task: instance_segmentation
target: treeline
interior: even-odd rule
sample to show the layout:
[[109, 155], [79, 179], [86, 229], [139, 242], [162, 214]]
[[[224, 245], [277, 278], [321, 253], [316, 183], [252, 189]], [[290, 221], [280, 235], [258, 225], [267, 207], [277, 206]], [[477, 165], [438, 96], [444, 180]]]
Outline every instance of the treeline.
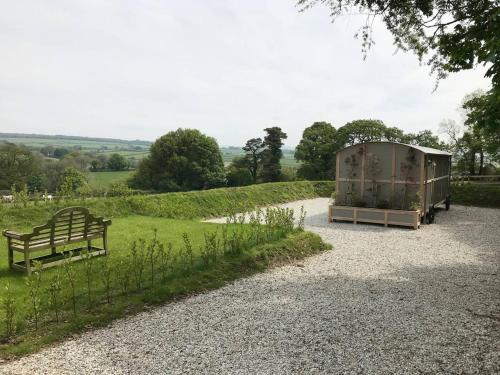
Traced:
[[285, 181], [296, 179], [319, 180], [329, 180], [335, 178], [335, 155], [338, 150], [347, 146], [359, 143], [373, 141], [388, 141], [412, 144], [441, 149], [447, 146], [428, 130], [417, 133], [407, 133], [396, 127], [386, 127], [382, 121], [369, 119], [352, 121], [337, 129], [328, 122], [316, 122], [304, 130], [302, 138], [295, 151], [295, 159], [301, 163], [295, 174], [282, 173], [275, 159], [270, 168], [276, 168], [275, 173], [269, 174], [269, 149], [278, 156], [277, 146], [281, 146], [277, 140], [270, 143], [276, 146], [270, 149], [269, 139], [252, 138], [242, 147], [246, 155], [234, 159], [227, 172], [228, 185], [232, 186], [245, 185], [258, 182]]
[[124, 157], [118, 154], [113, 154], [108, 157], [104, 155], [100, 155], [61, 148], [54, 148], [54, 157], [48, 157], [41, 152], [44, 150], [36, 151], [31, 150], [25, 146], [5, 142], [0, 144], [0, 190], [11, 191], [13, 195], [20, 192], [26, 191], [30, 193], [47, 191], [52, 193], [61, 192], [68, 194], [90, 194], [87, 179], [85, 172], [103, 170], [123, 170], [128, 169], [130, 165]]

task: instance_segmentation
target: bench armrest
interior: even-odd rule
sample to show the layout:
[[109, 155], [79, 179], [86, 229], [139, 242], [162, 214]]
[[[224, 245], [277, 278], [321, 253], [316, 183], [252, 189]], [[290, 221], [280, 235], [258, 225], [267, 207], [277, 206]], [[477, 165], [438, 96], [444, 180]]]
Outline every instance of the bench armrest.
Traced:
[[106, 226], [108, 226], [112, 224], [112, 223], [111, 219], [103, 219], [103, 224]]
[[14, 231], [8, 230], [4, 230], [2, 233], [5, 237], [14, 239], [19, 240], [25, 240], [25, 234], [18, 233]]

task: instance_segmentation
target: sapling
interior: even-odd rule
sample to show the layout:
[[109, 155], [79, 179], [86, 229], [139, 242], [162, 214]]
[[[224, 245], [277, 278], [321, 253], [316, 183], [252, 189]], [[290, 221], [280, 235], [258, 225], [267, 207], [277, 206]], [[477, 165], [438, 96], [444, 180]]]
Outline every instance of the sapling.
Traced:
[[110, 263], [109, 259], [109, 255], [108, 254], [102, 258], [101, 265], [101, 270], [102, 280], [106, 295], [106, 301], [109, 305], [111, 302], [111, 287], [112, 277], [111, 279], [113, 268]]
[[304, 230], [306, 214], [307, 214], [307, 211], [305, 211], [304, 206], [301, 206], [298, 223], [298, 225], [297, 227], [299, 231], [303, 231]]
[[2, 301], [2, 309], [4, 313], [5, 321], [5, 337], [12, 337], [15, 332], [16, 328], [15, 323], [15, 317], [17, 310], [16, 311], [15, 299], [13, 291], [10, 283], [7, 283], [4, 288], [4, 291]]
[[59, 269], [56, 270], [52, 277], [50, 278], [48, 287], [49, 301], [49, 308], [55, 313], [56, 322], [60, 321], [61, 298], [62, 284], [61, 276]]
[[65, 259], [63, 263], [63, 267], [69, 289], [73, 312], [74, 316], [78, 315], [77, 314], [76, 305], [76, 274], [74, 266], [72, 259], [73, 253], [69, 252], [65, 257]]
[[136, 242], [135, 240], [132, 244], [131, 253], [132, 261], [131, 265], [137, 290], [141, 290], [145, 263], [144, 255], [145, 239], [140, 239]]
[[84, 270], [86, 281], [87, 291], [87, 295], [88, 311], [92, 310], [93, 299], [92, 294], [93, 267], [92, 256], [88, 250], [84, 249], [81, 253], [82, 255]]
[[30, 301], [31, 312], [36, 331], [37, 330], [39, 321], [40, 313], [40, 306], [41, 302], [39, 294], [41, 285], [41, 277], [42, 263], [39, 261], [34, 261], [34, 271], [28, 276], [26, 280], [26, 284], [28, 288], [28, 292]]
[[118, 277], [119, 281], [123, 294], [128, 295], [129, 291], [131, 274], [130, 263], [128, 260], [122, 259], [118, 264], [119, 271], [118, 273]]
[[182, 236], [183, 238], [184, 244], [184, 248], [185, 252], [182, 254], [185, 255], [185, 256], [186, 265], [191, 271], [193, 267], [193, 249], [192, 244], [187, 233], [184, 232]]
[[151, 288], [155, 287], [154, 286], [155, 266], [157, 255], [158, 240], [157, 239], [157, 229], [154, 229], [154, 234], [153, 238], [147, 246], [146, 253], [146, 257], [149, 262], [150, 270], [151, 284]]

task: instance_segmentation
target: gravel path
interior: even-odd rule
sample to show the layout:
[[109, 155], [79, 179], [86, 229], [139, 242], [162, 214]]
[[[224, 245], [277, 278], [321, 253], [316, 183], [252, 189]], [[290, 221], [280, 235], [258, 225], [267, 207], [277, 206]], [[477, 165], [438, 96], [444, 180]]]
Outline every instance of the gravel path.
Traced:
[[453, 206], [450, 212], [438, 212], [435, 224], [415, 230], [326, 222], [326, 198], [287, 204], [296, 208], [303, 204], [308, 212], [307, 229], [318, 233], [334, 246], [334, 250], [305, 260], [301, 265], [283, 267], [238, 281], [221, 289], [117, 321], [107, 328], [92, 331], [31, 356], [0, 366], [0, 374], [181, 374], [194, 373], [279, 374], [298, 373], [365, 374], [500, 374], [500, 278], [499, 274], [500, 210]]

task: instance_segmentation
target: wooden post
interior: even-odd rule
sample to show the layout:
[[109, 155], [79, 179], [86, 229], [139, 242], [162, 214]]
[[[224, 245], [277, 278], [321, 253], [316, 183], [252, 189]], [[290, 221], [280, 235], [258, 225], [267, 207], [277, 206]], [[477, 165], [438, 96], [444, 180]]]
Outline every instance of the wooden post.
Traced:
[[13, 256], [12, 241], [10, 237], [7, 238], [8, 246], [8, 262], [9, 268], [13, 269]]
[[353, 214], [353, 223], [356, 224], [357, 224], [357, 211], [356, 207], [354, 207]]
[[336, 163], [335, 188], [336, 196], [340, 198], [340, 186], [339, 182], [340, 174], [340, 160], [339, 156], [340, 152], [337, 152], [336, 155]]
[[363, 201], [364, 199], [364, 192], [365, 172], [365, 168], [366, 148], [366, 144], [363, 144], [362, 147], [362, 153], [361, 170], [360, 193], [360, 197]]
[[384, 226], [387, 227], [388, 225], [388, 212], [386, 211], [384, 211]]
[[108, 249], [107, 238], [107, 225], [104, 225], [103, 236], [103, 249], [105, 250], [105, 254], [107, 254]]
[[427, 181], [424, 181], [427, 179], [427, 175], [426, 170], [427, 172], [426, 157], [425, 155], [422, 151], [420, 160], [421, 158], [420, 165], [421, 163], [420, 173], [419, 180], [420, 178], [419, 185], [419, 189], [421, 197], [420, 198], [420, 204], [423, 209], [424, 214], [425, 212], [425, 199], [427, 187]]
[[392, 146], [392, 157], [391, 176], [391, 200], [394, 195], [395, 186], [396, 170], [396, 147], [394, 143]]
[[30, 258], [29, 253], [28, 240], [25, 240], [24, 247], [24, 257], [25, 265], [27, 272], [28, 275], [32, 274], [31, 273], [31, 269]]

